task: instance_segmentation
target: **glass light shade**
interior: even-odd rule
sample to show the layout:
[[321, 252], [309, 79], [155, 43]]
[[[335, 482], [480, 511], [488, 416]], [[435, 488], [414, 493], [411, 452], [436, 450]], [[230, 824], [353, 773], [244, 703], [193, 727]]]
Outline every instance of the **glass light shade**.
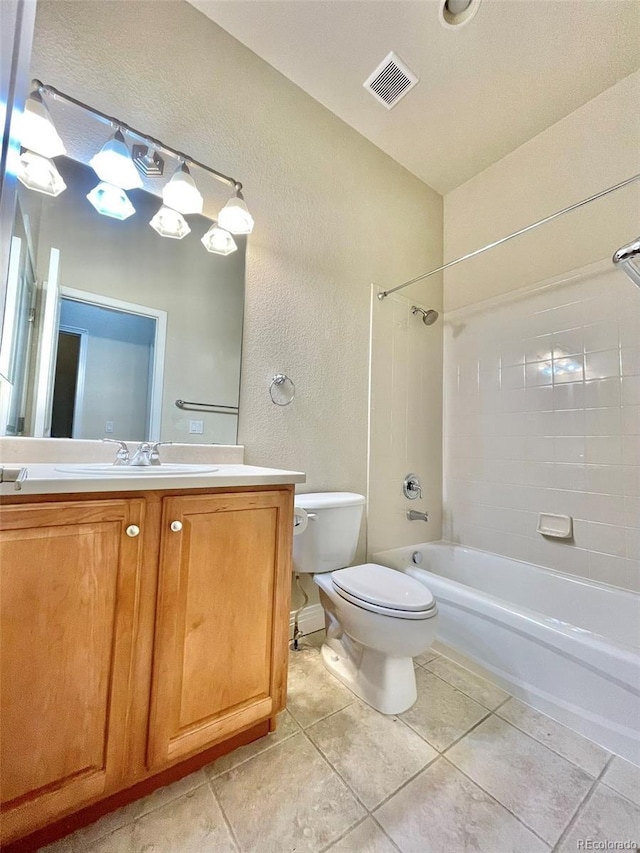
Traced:
[[26, 100], [25, 109], [21, 120], [20, 139], [22, 147], [48, 158], [65, 154], [66, 150], [62, 140], [56, 130], [48, 110], [39, 93], [35, 92]]
[[222, 209], [219, 214], [218, 221], [220, 226], [233, 234], [250, 234], [254, 226], [254, 221], [248, 209], [241, 192], [237, 191], [236, 195], [232, 197]]
[[161, 236], [176, 239], [181, 239], [190, 233], [191, 229], [181, 213], [163, 205], [157, 212], [149, 223], [152, 228]]
[[237, 250], [237, 246], [231, 234], [226, 230], [220, 227], [217, 222], [214, 222], [208, 231], [204, 235], [201, 240], [208, 252], [223, 255], [227, 255]]
[[56, 197], [67, 188], [53, 161], [31, 151], [26, 151], [20, 156], [17, 174], [18, 179], [26, 188]]
[[108, 183], [126, 190], [143, 187], [141, 177], [133, 162], [128, 148], [121, 132], [117, 131], [114, 135], [89, 162], [101, 181]]
[[165, 205], [183, 214], [200, 214], [203, 209], [203, 198], [198, 190], [186, 164], [182, 164], [163, 188], [162, 195]]
[[87, 196], [87, 198], [97, 212], [103, 215], [120, 220], [124, 220], [135, 213], [135, 209], [123, 189], [106, 182], [101, 181], [98, 185], [91, 190]]

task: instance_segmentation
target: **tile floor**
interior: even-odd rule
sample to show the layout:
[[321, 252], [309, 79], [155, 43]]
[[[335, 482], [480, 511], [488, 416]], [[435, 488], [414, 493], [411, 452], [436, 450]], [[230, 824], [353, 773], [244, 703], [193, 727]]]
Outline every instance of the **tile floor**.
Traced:
[[625, 762], [527, 706], [448, 659], [430, 651], [415, 662], [419, 697], [413, 708], [398, 717], [384, 717], [362, 703], [324, 669], [319, 654], [322, 633], [305, 638], [302, 650], [291, 657], [288, 710], [281, 716], [278, 731], [149, 796], [46, 848], [46, 853], [274, 853], [464, 853], [531, 853], [579, 851], [581, 842], [640, 842], [640, 769]]

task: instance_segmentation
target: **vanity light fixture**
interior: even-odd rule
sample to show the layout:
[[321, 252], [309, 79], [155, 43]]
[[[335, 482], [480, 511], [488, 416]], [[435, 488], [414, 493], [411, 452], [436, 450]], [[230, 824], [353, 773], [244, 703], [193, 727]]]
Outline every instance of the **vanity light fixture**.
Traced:
[[225, 229], [221, 227], [215, 220], [212, 225], [200, 240], [208, 252], [221, 255], [227, 255], [237, 250], [237, 245], [234, 240], [232, 235]]
[[201, 214], [203, 209], [203, 198], [198, 190], [185, 162], [182, 162], [172, 177], [164, 187], [162, 191], [162, 195], [165, 205], [183, 214]]
[[176, 239], [181, 239], [190, 233], [191, 229], [181, 213], [163, 204], [149, 223], [152, 228], [161, 236]]
[[135, 209], [128, 197], [123, 189], [107, 182], [102, 181], [88, 193], [87, 198], [98, 213], [119, 220], [123, 220], [129, 217], [135, 213]]
[[238, 235], [251, 233], [254, 226], [254, 220], [249, 212], [242, 193], [240, 185], [238, 186], [235, 193], [222, 209], [219, 214], [218, 221], [221, 228], [225, 229], [231, 233]]
[[52, 160], [31, 151], [26, 151], [20, 156], [17, 174], [18, 180], [27, 188], [55, 197], [66, 189], [66, 185], [55, 164]]
[[66, 150], [61, 138], [57, 132], [50, 114], [39, 91], [35, 90], [27, 99], [21, 121], [20, 143], [23, 147], [44, 157], [49, 158], [65, 154]]
[[121, 130], [118, 129], [112, 138], [108, 140], [99, 152], [90, 159], [89, 164], [94, 170], [101, 181], [128, 190], [142, 187], [143, 183], [139, 173], [135, 166]]

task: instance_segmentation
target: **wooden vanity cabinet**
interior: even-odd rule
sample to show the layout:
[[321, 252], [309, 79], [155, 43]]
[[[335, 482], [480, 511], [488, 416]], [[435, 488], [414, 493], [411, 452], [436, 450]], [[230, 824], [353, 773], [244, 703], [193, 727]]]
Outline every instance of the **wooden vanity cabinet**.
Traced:
[[188, 773], [199, 754], [273, 719], [285, 707], [289, 619], [293, 486], [229, 490], [108, 494], [4, 499], [0, 519], [1, 636], [2, 640], [0, 773], [2, 802], [1, 843], [13, 841], [71, 814], [189, 760]]
[[29, 504], [4, 507], [0, 519], [1, 692], [0, 790], [2, 797], [2, 838], [15, 837], [117, 787], [126, 776], [125, 731], [141, 548], [141, 538], [125, 535], [129, 525], [143, 526], [144, 500], [132, 499]]

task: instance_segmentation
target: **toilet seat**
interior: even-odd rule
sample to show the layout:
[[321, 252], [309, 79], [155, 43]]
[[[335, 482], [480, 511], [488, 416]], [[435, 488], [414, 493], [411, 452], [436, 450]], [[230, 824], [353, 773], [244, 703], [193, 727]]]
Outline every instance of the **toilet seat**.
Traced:
[[403, 619], [426, 619], [435, 616], [437, 612], [436, 604], [430, 591], [418, 581], [390, 568], [370, 563], [335, 571], [331, 575], [333, 588], [339, 596], [365, 610]]

